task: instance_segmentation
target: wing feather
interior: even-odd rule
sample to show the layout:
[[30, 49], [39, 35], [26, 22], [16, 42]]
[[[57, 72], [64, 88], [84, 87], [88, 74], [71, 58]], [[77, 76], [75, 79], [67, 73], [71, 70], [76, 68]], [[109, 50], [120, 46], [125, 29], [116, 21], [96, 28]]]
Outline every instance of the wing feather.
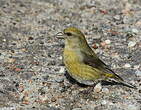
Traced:
[[117, 78], [123, 81], [123, 79], [119, 76], [112, 70], [108, 67], [110, 66], [108, 66], [102, 61], [97, 57], [95, 53], [91, 54], [90, 54], [83, 52], [82, 51], [83, 57], [83, 62], [88, 65], [98, 69], [102, 71], [106, 74], [108, 74], [106, 73], [112, 74]]

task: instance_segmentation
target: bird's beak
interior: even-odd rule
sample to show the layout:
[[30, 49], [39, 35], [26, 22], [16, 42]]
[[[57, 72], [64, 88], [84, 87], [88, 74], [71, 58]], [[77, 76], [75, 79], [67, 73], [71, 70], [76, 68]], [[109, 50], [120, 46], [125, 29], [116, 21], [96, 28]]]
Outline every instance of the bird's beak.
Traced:
[[62, 32], [58, 32], [56, 35], [57, 38], [60, 39], [64, 39], [64, 35], [63, 37], [64, 33]]

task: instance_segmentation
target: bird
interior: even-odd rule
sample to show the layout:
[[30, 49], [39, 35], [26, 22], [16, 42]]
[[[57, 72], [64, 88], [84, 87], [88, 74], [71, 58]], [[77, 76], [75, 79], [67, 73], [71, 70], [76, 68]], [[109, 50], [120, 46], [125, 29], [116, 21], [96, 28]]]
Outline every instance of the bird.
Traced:
[[116, 81], [117, 83], [121, 83], [126, 86], [133, 88], [137, 88], [135, 86], [130, 84], [126, 82], [118, 75], [111, 69], [101, 60], [99, 58], [91, 48], [88, 44], [84, 34], [77, 28], [75, 27], [67, 27], [69, 28], [65, 28], [62, 33], [63, 33], [63, 37], [65, 40], [65, 45], [63, 53], [63, 61], [67, 71], [69, 75], [79, 83], [81, 84], [88, 85], [94, 85], [102, 81]]

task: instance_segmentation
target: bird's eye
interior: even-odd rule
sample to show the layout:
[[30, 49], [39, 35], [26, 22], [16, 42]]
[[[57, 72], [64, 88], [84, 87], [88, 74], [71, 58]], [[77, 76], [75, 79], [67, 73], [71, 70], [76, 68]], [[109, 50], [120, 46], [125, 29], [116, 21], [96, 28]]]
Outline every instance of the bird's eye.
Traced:
[[64, 33], [68, 36], [72, 36], [72, 34], [70, 33]]

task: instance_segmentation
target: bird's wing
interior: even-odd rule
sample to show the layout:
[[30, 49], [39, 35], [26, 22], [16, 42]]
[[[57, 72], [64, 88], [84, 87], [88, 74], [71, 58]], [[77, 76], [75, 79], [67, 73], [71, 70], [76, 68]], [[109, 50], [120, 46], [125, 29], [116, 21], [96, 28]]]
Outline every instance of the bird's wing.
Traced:
[[98, 69], [102, 71], [107, 74], [107, 73], [112, 74], [114, 75], [112, 76], [114, 76], [118, 79], [122, 80], [123, 82], [123, 79], [119, 76], [112, 70], [102, 61], [95, 55], [95, 53], [90, 54], [85, 52], [82, 52], [83, 56], [83, 59], [84, 63], [88, 65]]

